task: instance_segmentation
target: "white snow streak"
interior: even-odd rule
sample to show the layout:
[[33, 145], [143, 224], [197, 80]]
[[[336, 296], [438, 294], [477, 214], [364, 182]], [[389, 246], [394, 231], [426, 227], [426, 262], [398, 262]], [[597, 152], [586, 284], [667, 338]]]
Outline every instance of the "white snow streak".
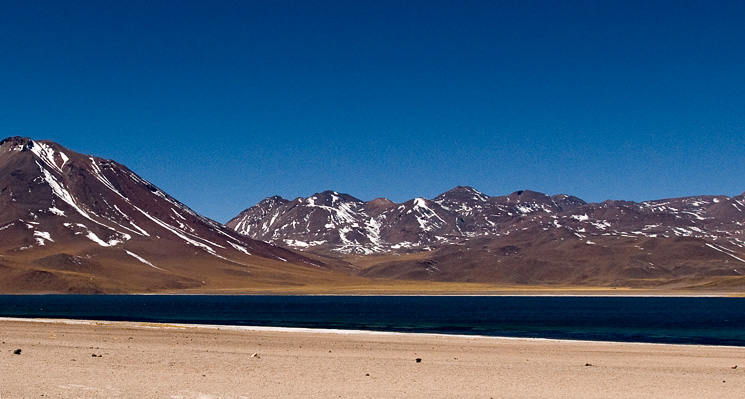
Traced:
[[707, 243], [705, 245], [715, 250], [725, 254], [731, 257], [744, 263], [745, 263], [745, 260], [736, 256], [735, 255], [725, 251], [724, 248], [720, 248], [711, 244]]
[[55, 207], [51, 207], [53, 208], [49, 208], [49, 211], [58, 216], [64, 217], [66, 216], [64, 212], [64, 211], [61, 210]]
[[161, 268], [156, 266], [150, 262], [138, 255], [130, 251], [126, 250], [124, 251], [129, 255], [133, 257], [142, 263], [147, 265], [158, 270], [165, 271], [165, 270]]

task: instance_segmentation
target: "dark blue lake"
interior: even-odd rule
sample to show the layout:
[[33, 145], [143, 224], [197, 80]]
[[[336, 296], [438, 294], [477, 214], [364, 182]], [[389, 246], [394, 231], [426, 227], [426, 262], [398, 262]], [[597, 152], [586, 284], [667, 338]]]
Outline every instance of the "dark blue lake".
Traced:
[[0, 316], [110, 320], [324, 328], [523, 337], [745, 346], [745, 298], [635, 297], [490, 297], [444, 296], [417, 297], [409, 296], [282, 296], [146, 295], [0, 295]]

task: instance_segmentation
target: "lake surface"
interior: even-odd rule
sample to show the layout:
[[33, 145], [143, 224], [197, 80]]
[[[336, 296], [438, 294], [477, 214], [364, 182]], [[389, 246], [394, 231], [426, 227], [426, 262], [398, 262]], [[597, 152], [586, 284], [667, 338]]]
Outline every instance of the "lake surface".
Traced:
[[186, 323], [323, 328], [521, 337], [594, 340], [745, 346], [745, 298], [639, 297], [531, 297], [519, 296], [495, 297], [463, 296], [265, 296], [155, 295], [0, 295], [0, 316]]

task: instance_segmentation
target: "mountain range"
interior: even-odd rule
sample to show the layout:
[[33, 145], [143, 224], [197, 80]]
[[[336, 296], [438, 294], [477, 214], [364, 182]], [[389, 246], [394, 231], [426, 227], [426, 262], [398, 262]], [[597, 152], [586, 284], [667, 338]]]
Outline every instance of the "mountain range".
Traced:
[[524, 189], [504, 196], [488, 196], [471, 187], [457, 187], [432, 199], [416, 198], [399, 204], [381, 197], [367, 202], [331, 190], [291, 201], [274, 195], [247, 209], [224, 225], [201, 215], [120, 163], [70, 150], [54, 142], [12, 136], [0, 142], [0, 292], [124, 293], [129, 292], [341, 292], [394, 292], [420, 292], [423, 287], [441, 292], [489, 290], [495, 287], [626, 287], [741, 291], [745, 286], [745, 196], [700, 196], [643, 202], [615, 201], [588, 203], [571, 195], [548, 195]]
[[640, 202], [622, 201], [586, 202], [574, 196], [562, 194], [552, 196], [529, 190], [520, 190], [504, 196], [489, 196], [471, 187], [458, 186], [432, 199], [415, 198], [399, 204], [381, 197], [368, 202], [332, 191], [324, 191], [305, 198], [289, 200], [274, 195], [243, 211], [226, 225], [244, 235], [301, 251], [339, 257], [359, 266], [359, 274], [370, 277], [468, 282], [491, 282], [521, 284], [565, 284], [643, 287], [665, 285], [673, 287], [702, 284], [717, 285], [740, 285], [745, 281], [745, 194], [734, 196], [697, 196]]

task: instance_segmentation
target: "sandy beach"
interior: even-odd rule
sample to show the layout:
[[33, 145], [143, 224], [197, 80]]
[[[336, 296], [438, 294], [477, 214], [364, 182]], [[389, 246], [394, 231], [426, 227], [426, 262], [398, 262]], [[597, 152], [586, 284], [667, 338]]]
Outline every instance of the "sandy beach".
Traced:
[[345, 333], [326, 331], [185, 326], [127, 322], [105, 322], [29, 321], [2, 319], [0, 325], [0, 398], [389, 398], [742, 398], [745, 393], [745, 348], [472, 337], [417, 334]]

